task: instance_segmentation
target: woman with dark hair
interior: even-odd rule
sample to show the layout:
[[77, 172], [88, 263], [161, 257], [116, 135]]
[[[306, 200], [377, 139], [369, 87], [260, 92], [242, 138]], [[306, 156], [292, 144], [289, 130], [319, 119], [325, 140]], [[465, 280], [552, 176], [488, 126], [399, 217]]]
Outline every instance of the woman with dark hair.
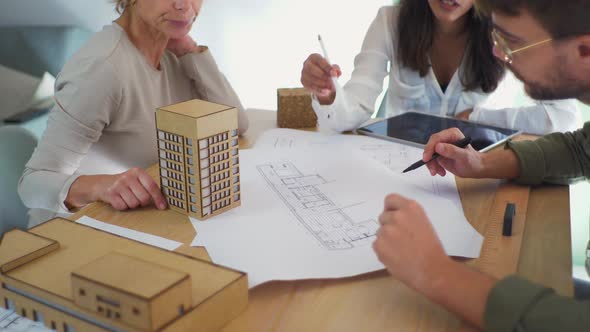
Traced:
[[384, 102], [385, 109], [384, 116], [389, 117], [408, 111], [416, 111], [446, 116], [452, 116], [473, 121], [522, 130], [529, 133], [540, 134], [556, 131], [575, 130], [580, 122], [576, 103], [572, 100], [540, 102], [532, 101], [525, 107], [514, 108], [514, 101], [523, 90], [521, 85], [511, 73], [505, 73], [504, 66], [492, 55], [491, 22], [488, 18], [478, 15], [471, 0], [401, 0], [399, 5], [382, 7], [366, 34], [361, 53], [357, 55], [351, 80], [342, 88], [334, 84], [332, 78], [340, 76], [341, 72], [338, 65], [331, 65], [319, 54], [311, 54], [304, 64], [301, 77], [302, 84], [314, 93], [312, 105], [319, 118], [320, 126], [342, 131], [355, 129], [371, 117], [377, 97], [383, 91], [383, 79], [389, 75], [389, 87]]

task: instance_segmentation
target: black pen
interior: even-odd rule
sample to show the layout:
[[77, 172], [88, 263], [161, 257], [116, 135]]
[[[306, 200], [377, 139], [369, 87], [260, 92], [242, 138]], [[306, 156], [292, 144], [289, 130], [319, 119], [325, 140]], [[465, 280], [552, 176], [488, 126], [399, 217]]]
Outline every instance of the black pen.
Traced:
[[[425, 162], [421, 160], [413, 164], [409, 167], [402, 172], [405, 173], [416, 169], [434, 160], [439, 157], [439, 153], [434, 153], [432, 157], [429, 161]], [[471, 137], [468, 136], [452, 144], [458, 147], [463, 148], [467, 147], [471, 142]]]

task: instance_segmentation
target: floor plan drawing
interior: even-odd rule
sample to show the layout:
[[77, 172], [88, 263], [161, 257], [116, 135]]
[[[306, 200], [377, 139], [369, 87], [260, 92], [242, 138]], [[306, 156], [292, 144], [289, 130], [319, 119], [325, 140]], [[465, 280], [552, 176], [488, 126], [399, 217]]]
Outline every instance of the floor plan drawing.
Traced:
[[[416, 148], [402, 145], [394, 145], [390, 144], [384, 145], [364, 145], [360, 147], [360, 150], [398, 174], [401, 174], [404, 169], [412, 162], [421, 158], [421, 150], [417, 150]], [[416, 172], [412, 173], [412, 179], [415, 184], [437, 195], [441, 195], [442, 191], [441, 187], [445, 185], [445, 181], [448, 180], [440, 177], [434, 177], [427, 173], [425, 166], [424, 168]]]
[[300, 222], [325, 248], [333, 250], [348, 249], [372, 243], [379, 225], [376, 220], [371, 219], [360, 221], [353, 220], [343, 209], [336, 204], [319, 189], [318, 185], [327, 183], [325, 179], [317, 174], [304, 175], [290, 162], [277, 162], [258, 166], [258, 170], [279, 197], [292, 212]]
[[[280, 131], [272, 137], [263, 137], [262, 146], [240, 150], [240, 160], [244, 199], [240, 207], [205, 222], [191, 217], [191, 221], [197, 235], [191, 243], [192, 247], [205, 247], [213, 262], [248, 273], [249, 288], [271, 281], [282, 280], [325, 279], [349, 277], [384, 269], [384, 265], [377, 257], [372, 247], [379, 227], [378, 216], [384, 212], [384, 198], [392, 192], [416, 201], [423, 207], [447, 255], [478, 258], [483, 238], [467, 220], [461, 208], [445, 197], [452, 195], [442, 185], [443, 195], [437, 195], [412, 183], [418, 173], [402, 174], [390, 169], [359, 150], [361, 146], [384, 145], [389, 142], [374, 141], [370, 138], [342, 135], [337, 138], [345, 143], [311, 147], [305, 143], [327, 142], [326, 137], [300, 137], [306, 133], [289, 131], [283, 135]], [[275, 148], [275, 136], [292, 137], [293, 148]], [[415, 152], [411, 146], [406, 159], [397, 161], [403, 168], [415, 161]], [[391, 151], [390, 161], [396, 164], [396, 155]]]

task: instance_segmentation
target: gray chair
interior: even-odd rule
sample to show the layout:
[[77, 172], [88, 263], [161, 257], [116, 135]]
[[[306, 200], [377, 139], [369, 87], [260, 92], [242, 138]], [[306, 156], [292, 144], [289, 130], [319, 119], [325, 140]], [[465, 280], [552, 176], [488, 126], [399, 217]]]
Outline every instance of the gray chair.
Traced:
[[30, 158], [37, 144], [37, 138], [26, 129], [18, 126], [0, 126], [0, 236], [6, 231], [15, 228], [26, 229], [28, 224], [27, 208], [23, 204], [17, 192], [18, 182], [23, 172], [25, 165]]
[[376, 117], [379, 118], [385, 118], [386, 112], [387, 103], [388, 93], [389, 93], [388, 90], [387, 90], [384, 95], [383, 98], [382, 102], [381, 102], [379, 107], [377, 111]]
[[70, 26], [5, 26], [0, 28], [0, 64], [5, 66], [40, 78], [44, 72], [48, 72], [55, 76], [59, 73], [65, 63], [93, 34], [91, 31], [81, 28]]

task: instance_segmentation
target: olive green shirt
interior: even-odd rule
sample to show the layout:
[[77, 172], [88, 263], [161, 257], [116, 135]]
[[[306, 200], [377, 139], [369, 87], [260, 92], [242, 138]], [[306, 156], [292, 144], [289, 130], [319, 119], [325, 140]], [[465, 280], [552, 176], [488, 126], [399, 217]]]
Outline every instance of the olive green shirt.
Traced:
[[[579, 301], [558, 295], [551, 289], [538, 285], [515, 276], [511, 276], [500, 281], [495, 285], [487, 299], [485, 317], [485, 329], [490, 332], [535, 331], [590, 331], [590, 301]], [[566, 183], [582, 177], [590, 178], [590, 122], [585, 124], [584, 128], [572, 133], [556, 133], [545, 136], [535, 141], [515, 142], [508, 143], [508, 147], [516, 153], [520, 164], [520, 176], [516, 182], [533, 185], [548, 182]]]

